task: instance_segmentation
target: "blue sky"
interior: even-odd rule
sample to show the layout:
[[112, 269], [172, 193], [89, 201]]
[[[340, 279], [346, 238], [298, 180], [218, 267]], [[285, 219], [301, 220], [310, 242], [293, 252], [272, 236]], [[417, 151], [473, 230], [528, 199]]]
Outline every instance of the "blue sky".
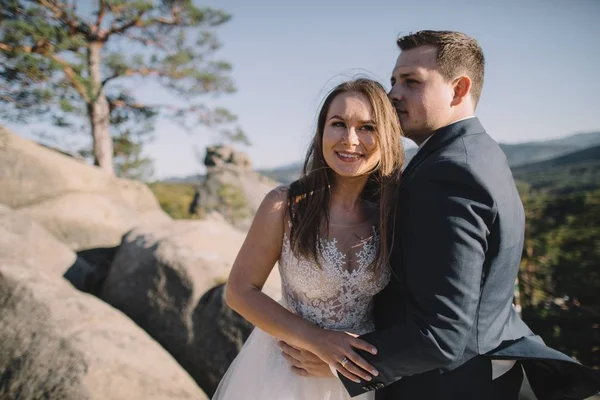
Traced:
[[[490, 134], [498, 141], [508, 143], [555, 138], [582, 131], [600, 130], [600, 53], [597, 42], [600, 37], [600, 0], [467, 0], [445, 1], [340, 0], [291, 2], [270, 0], [211, 0], [203, 3], [221, 8], [233, 14], [232, 20], [215, 31], [224, 45], [217, 56], [234, 64], [232, 76], [238, 89], [237, 93], [210, 100], [207, 104], [226, 106], [239, 117], [239, 121], [252, 143], [250, 147], [239, 146], [240, 150], [248, 152], [256, 168], [277, 166], [301, 160], [313, 132], [318, 106], [328, 90], [340, 81], [360, 75], [376, 78], [389, 89], [389, 75], [399, 52], [394, 41], [398, 34], [425, 29], [443, 29], [460, 30], [476, 38], [483, 48], [487, 62], [484, 88], [477, 114]], [[215, 136], [202, 128], [190, 134], [167, 122], [160, 122], [157, 127], [156, 140], [147, 147], [146, 153], [155, 160], [156, 177], [183, 176], [204, 171], [193, 152], [217, 141]], [[163, 95], [151, 92], [149, 86], [139, 91], [141, 97], [155, 98]], [[20, 134], [28, 135], [29, 127], [10, 126]]]

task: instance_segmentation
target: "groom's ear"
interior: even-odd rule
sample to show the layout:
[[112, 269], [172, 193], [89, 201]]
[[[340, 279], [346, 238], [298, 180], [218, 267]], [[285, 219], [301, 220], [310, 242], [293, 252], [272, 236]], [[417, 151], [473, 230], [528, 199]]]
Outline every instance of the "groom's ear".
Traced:
[[457, 78], [454, 82], [454, 95], [451, 104], [452, 106], [456, 106], [462, 103], [469, 94], [472, 84], [472, 82], [470, 78], [466, 76], [462, 76]]

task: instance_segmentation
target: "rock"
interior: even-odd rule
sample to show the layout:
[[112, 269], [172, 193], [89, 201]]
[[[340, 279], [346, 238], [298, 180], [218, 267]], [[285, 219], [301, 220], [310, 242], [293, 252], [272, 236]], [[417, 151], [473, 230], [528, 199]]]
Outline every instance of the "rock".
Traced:
[[241, 152], [233, 152], [231, 156], [230, 163], [245, 169], [250, 169], [252, 168], [252, 164], [251, 160], [248, 155], [245, 154]]
[[[101, 293], [101, 298], [127, 315], [161, 344], [185, 368], [207, 393], [214, 389], [215, 378], [228, 364], [231, 354], [237, 354], [241, 346], [238, 333], [235, 340], [220, 337], [221, 333], [229, 329], [236, 331], [245, 329], [236, 323], [228, 328], [208, 328], [207, 324], [220, 323], [205, 316], [210, 315], [225, 314], [224, 306], [218, 306], [213, 299], [206, 302], [214, 305], [207, 308], [200, 299], [209, 290], [225, 282], [232, 264], [244, 239], [244, 234], [221, 220], [214, 213], [207, 220], [180, 221], [147, 231], [136, 229], [127, 234], [120, 246]], [[274, 270], [263, 290], [277, 301], [280, 297], [280, 283], [278, 271]], [[212, 348], [204, 353], [198, 353], [202, 343], [213, 343]], [[241, 321], [232, 317], [221, 322], [226, 325], [231, 321]], [[224, 347], [214, 347], [219, 342]], [[211, 355], [207, 353], [224, 353]]]
[[93, 248], [117, 246], [120, 242], [122, 235], [130, 229], [138, 224], [138, 218], [134, 211], [124, 203], [107, 195], [81, 192], [66, 193], [58, 197], [40, 202], [34, 205], [21, 207], [18, 212], [38, 222], [62, 242], [66, 244], [72, 249], [76, 251]]
[[2, 319], [0, 333], [0, 398], [31, 400], [42, 398], [68, 400], [123, 400], [208, 399], [188, 375], [169, 354], [128, 318], [92, 296], [78, 292], [63, 281], [13, 265], [3, 265], [0, 274], [0, 313]]
[[5, 204], [38, 222], [72, 249], [76, 251], [94, 248], [111, 247], [119, 244], [123, 235], [135, 226], [167, 223], [172, 219], [161, 210], [156, 199], [148, 187], [142, 183], [114, 177], [97, 168], [13, 134], [0, 126], [0, 204]]
[[207, 147], [204, 163], [207, 167], [224, 167], [226, 165], [243, 169], [251, 169], [251, 159], [245, 154], [234, 150], [232, 147], [223, 145], [216, 145]]
[[131, 208], [135, 209], [138, 213], [153, 212], [160, 209], [160, 206], [156, 198], [149, 187], [145, 184], [139, 181], [126, 179], [116, 178], [115, 182], [119, 192], [122, 197]]
[[205, 163], [207, 170], [206, 178], [201, 184], [196, 193], [197, 207], [205, 212], [216, 211], [223, 215], [227, 221], [243, 231], [247, 231], [260, 204], [269, 191], [276, 187], [278, 183], [252, 171], [250, 159], [245, 153], [237, 152], [226, 146], [213, 146], [207, 148]]
[[37, 223], [25, 216], [5, 206], [0, 205], [0, 266], [7, 265], [19, 265], [24, 268], [34, 271], [43, 272], [53, 277], [59, 278], [63, 276], [69, 268], [84, 270], [91, 268], [84, 260], [80, 258], [68, 247]]
[[114, 247], [100, 248], [84, 250], [77, 253], [78, 258], [85, 260], [89, 268], [85, 268], [75, 265], [68, 270], [65, 274], [65, 278], [71, 282], [75, 287], [84, 292], [99, 296], [117, 251], [119, 247]]
[[197, 380], [199, 384], [209, 396], [213, 395], [221, 379], [235, 358], [254, 327], [226, 304], [224, 297], [224, 285], [219, 285], [206, 293], [200, 300], [194, 311], [192, 318], [195, 333], [192, 340], [194, 351], [186, 361], [190, 365], [183, 365], [186, 370], [197, 370], [202, 371]]
[[0, 203], [16, 209], [25, 206], [30, 206], [46, 200], [53, 199], [66, 193], [77, 192], [103, 193], [118, 190], [114, 178], [97, 168], [77, 161], [72, 158], [49, 149], [11, 133], [0, 125], [0, 142], [4, 143], [0, 148]]
[[29, 400], [45, 398], [50, 399], [79, 400], [91, 399], [90, 393], [83, 383], [83, 377], [89, 371], [83, 353], [69, 341], [62, 338], [59, 331], [51, 319], [51, 310], [42, 302], [35, 298], [32, 288], [28, 287], [5, 270], [6, 264], [0, 273], [0, 311], [2, 315], [2, 323], [0, 327], [0, 398]]

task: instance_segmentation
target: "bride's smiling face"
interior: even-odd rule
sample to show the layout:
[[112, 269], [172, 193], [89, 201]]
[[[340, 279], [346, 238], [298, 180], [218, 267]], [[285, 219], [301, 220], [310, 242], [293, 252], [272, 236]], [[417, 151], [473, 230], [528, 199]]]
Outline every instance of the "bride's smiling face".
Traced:
[[350, 92], [338, 94], [330, 105], [325, 122], [322, 139], [323, 155], [328, 166], [338, 175], [344, 177], [355, 177], [365, 175], [373, 171], [380, 160], [381, 156], [376, 133], [376, 125], [374, 121], [374, 113], [368, 98], [361, 94]]

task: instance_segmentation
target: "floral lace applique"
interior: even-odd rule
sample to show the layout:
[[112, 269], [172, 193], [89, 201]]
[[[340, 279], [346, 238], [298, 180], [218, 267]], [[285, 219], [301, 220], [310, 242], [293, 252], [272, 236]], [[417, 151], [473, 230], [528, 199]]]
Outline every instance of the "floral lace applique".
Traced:
[[284, 234], [282, 250], [279, 262], [279, 270], [282, 280], [283, 303], [289, 310], [326, 329], [341, 330], [362, 334], [372, 331], [374, 328], [372, 316], [373, 297], [387, 285], [391, 274], [388, 266], [376, 268], [372, 264], [376, 255], [379, 238], [373, 226], [373, 235], [357, 245], [360, 250], [355, 253], [356, 267], [351, 270], [346, 269], [347, 255], [338, 248], [338, 240], [334, 238], [330, 240], [320, 238], [319, 243], [321, 248], [320, 267], [310, 260], [297, 258], [292, 252], [288, 235]]

